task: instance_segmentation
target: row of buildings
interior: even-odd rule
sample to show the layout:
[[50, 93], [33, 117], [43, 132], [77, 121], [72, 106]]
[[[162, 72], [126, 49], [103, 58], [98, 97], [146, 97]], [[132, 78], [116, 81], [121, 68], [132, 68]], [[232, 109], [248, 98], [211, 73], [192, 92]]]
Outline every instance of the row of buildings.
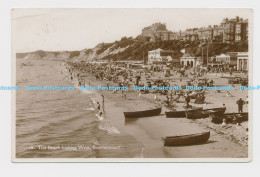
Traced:
[[174, 56], [174, 51], [168, 50], [163, 50], [159, 48], [155, 50], [153, 50], [148, 52], [148, 64], [168, 63], [172, 63], [179, 64], [182, 66], [186, 66], [193, 67], [207, 65], [205, 66], [218, 67], [231, 68], [239, 70], [248, 70], [249, 68], [249, 60], [248, 53], [246, 52], [229, 52], [225, 54], [218, 55], [208, 58], [206, 63], [204, 63], [204, 61], [202, 57], [198, 57], [192, 56], [188, 53], [186, 53], [179, 59], [175, 59]]
[[197, 28], [187, 29], [184, 31], [174, 32], [167, 30], [166, 25], [165, 23], [156, 23], [148, 27], [143, 28], [142, 31], [141, 36], [147, 40], [151, 42], [159, 40], [165, 41], [168, 40], [178, 40], [191, 41], [214, 42], [237, 42], [248, 41], [248, 20], [239, 17], [235, 17], [237, 18], [231, 19], [226, 18], [218, 25], [210, 26], [201, 28]]

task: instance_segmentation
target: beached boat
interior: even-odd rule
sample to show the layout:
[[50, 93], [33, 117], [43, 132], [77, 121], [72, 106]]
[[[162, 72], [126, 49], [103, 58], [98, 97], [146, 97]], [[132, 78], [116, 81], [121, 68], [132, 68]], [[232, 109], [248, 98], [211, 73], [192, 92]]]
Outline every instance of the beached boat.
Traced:
[[220, 114], [224, 114], [224, 113], [226, 109], [226, 107], [219, 107], [221, 108], [216, 108], [201, 110], [195, 110], [185, 111], [186, 115], [187, 118], [190, 119], [194, 119], [205, 118], [209, 117], [210, 114], [216, 115]]
[[[219, 111], [224, 109], [225, 111], [226, 107], [218, 107], [216, 108], [203, 109], [203, 111]], [[195, 112], [198, 110], [187, 110], [190, 112]]]
[[161, 112], [162, 108], [158, 108], [154, 109], [142, 111], [130, 112], [124, 112], [125, 119], [126, 118], [136, 118], [147, 117], [159, 115]]
[[[166, 118], [186, 118], [186, 116], [185, 111], [188, 111], [186, 110], [182, 110], [184, 111], [173, 111], [165, 112], [166, 116]], [[200, 107], [198, 108], [190, 109], [193, 110], [201, 110], [204, 108]]]
[[211, 119], [212, 119], [211, 122], [218, 124], [222, 123], [224, 118], [226, 121], [226, 123], [234, 123], [232, 122], [236, 123], [239, 122], [248, 121], [248, 112], [243, 112], [245, 113], [230, 113], [222, 114], [214, 115], [210, 115]]
[[163, 137], [162, 139], [165, 147], [166, 146], [181, 146], [186, 145], [199, 144], [205, 142], [207, 142], [210, 136], [210, 132], [205, 132], [201, 133], [187, 135], [177, 136], [171, 136]]

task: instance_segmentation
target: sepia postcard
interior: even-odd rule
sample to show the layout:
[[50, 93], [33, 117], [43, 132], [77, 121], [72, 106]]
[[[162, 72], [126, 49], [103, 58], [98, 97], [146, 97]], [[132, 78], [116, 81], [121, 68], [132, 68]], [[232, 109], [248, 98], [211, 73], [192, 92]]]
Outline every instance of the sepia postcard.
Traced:
[[246, 8], [13, 8], [11, 21], [12, 27], [12, 87], [4, 87], [0, 89], [12, 90], [12, 162], [19, 162], [250, 162], [252, 158], [252, 90], [258, 90], [260, 87], [252, 85], [253, 45], [253, 10]]

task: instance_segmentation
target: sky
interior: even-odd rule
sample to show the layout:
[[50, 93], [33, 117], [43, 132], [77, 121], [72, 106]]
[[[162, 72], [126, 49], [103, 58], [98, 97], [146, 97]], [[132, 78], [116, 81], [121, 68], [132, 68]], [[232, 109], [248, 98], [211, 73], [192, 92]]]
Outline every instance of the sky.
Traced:
[[252, 11], [249, 9], [183, 9], [152, 9], [154, 8], [144, 9], [140, 8], [134, 9], [124, 9], [120, 8], [114, 9], [109, 8], [89, 9], [69, 9], [71, 8], [60, 9], [50, 8], [52, 9], [19, 8], [12, 10], [12, 37], [16, 52], [29, 52], [38, 50], [53, 51], [64, 51], [81, 50], [87, 48], [93, 48], [99, 43], [103, 42], [108, 43], [116, 40], [120, 40], [122, 36], [133, 37], [138, 36], [143, 28], [157, 22], [165, 23], [168, 30], [174, 31], [185, 30], [186, 28], [205, 27], [209, 25], [219, 25], [224, 18], [233, 18], [239, 16], [245, 19], [250, 19], [252, 16]]

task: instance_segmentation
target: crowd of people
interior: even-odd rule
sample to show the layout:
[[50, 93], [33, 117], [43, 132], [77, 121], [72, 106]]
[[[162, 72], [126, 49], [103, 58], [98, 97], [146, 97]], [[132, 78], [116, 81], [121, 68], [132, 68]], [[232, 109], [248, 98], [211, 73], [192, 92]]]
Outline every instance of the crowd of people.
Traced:
[[[181, 67], [182, 68], [171, 66], [165, 67], [161, 65], [159, 66], [155, 65], [151, 65], [147, 67], [142, 67], [139, 65], [132, 65], [128, 63], [78, 63], [68, 62], [67, 69], [71, 80], [76, 78], [79, 86], [86, 85], [84, 76], [88, 75], [92, 75], [97, 80], [103, 81], [108, 87], [111, 83], [120, 87], [125, 86], [129, 88], [132, 86], [138, 86], [140, 87], [145, 86], [151, 88], [152, 86], [163, 87], [176, 86], [170, 79], [166, 79], [171, 72], [166, 72], [171, 70], [174, 76], [175, 75], [177, 79], [178, 77], [180, 82], [186, 77], [191, 80], [187, 81], [186, 85], [182, 85], [183, 89], [187, 85], [192, 86], [213, 86], [215, 81], [203, 78], [203, 76], [206, 76], [208, 72], [208, 68], [198, 67], [193, 68]], [[136, 90], [130, 89], [127, 91], [122, 89], [121, 94], [122, 98], [126, 99], [128, 91], [135, 91], [140, 99], [142, 94], [151, 93], [151, 91], [154, 95], [154, 101], [161, 101], [167, 108], [174, 109], [176, 105], [179, 101], [182, 96], [186, 104], [184, 108], [187, 109], [193, 107], [190, 105], [191, 99], [195, 99], [194, 103], [199, 104], [205, 103], [206, 95], [204, 90], [199, 90], [193, 91], [182, 89], [184, 90]], [[102, 95], [101, 101], [97, 103], [97, 107], [98, 113], [101, 117], [104, 113], [104, 95]], [[243, 105], [246, 103], [241, 98], [236, 102], [238, 105], [238, 112], [243, 112]], [[168, 75], [161, 79], [162, 75], [156, 75], [161, 72]], [[165, 95], [165, 100], [159, 99], [159, 95], [161, 99]], [[230, 96], [232, 94], [229, 92], [226, 93]], [[113, 92], [114, 93], [118, 92], [115, 89]], [[90, 87], [90, 80], [88, 83]]]

